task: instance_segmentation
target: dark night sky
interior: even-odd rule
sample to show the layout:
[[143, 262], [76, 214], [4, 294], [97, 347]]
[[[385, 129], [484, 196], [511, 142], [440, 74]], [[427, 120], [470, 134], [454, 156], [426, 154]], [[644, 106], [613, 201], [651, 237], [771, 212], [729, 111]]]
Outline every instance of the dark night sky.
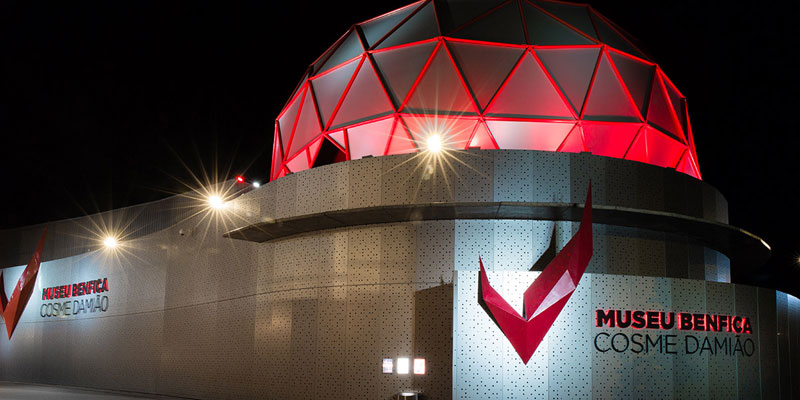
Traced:
[[[411, 0], [370, 2], [328, 2], [122, 1], [32, 2], [0, 1], [0, 176], [4, 185], [0, 229], [74, 216], [157, 199], [183, 189], [178, 180], [189, 180], [188, 170], [212, 169], [216, 158], [221, 169], [264, 181], [269, 171], [273, 121], [306, 67], [351, 25], [406, 4]], [[683, 1], [664, 2], [620, 1], [590, 2], [595, 8], [637, 37], [687, 98], [703, 179], [719, 189], [729, 200], [731, 223], [761, 236], [774, 247], [773, 257], [762, 272], [785, 290], [799, 293], [800, 217], [797, 205], [799, 167], [796, 162], [800, 136], [790, 117], [796, 114], [800, 85], [794, 48], [799, 37], [798, 4], [784, 3], [743, 8], [716, 2]]]

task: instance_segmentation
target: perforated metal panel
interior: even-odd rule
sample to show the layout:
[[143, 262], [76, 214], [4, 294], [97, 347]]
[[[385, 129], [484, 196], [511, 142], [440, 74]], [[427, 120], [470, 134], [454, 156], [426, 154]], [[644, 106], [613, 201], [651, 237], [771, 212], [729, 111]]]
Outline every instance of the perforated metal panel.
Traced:
[[533, 177], [531, 173], [533, 165], [533, 157], [531, 152], [523, 151], [504, 151], [494, 153], [494, 201], [507, 201], [528, 202], [533, 201]]
[[[739, 394], [737, 385], [731, 385], [731, 378], [737, 376], [737, 364], [735, 358], [722, 354], [712, 355], [705, 351], [706, 354], [700, 357], [707, 359], [708, 369], [708, 397], [724, 399], [737, 398]], [[706, 312], [710, 314], [737, 315], [734, 286], [715, 282], [706, 282]], [[713, 347], [715, 339], [723, 339], [731, 335], [711, 332], [705, 333], [691, 333], [701, 341], [707, 337]]]
[[[642, 335], [642, 341], [647, 347], [640, 353], [632, 355], [633, 367], [633, 391], [636, 397], [654, 399], [673, 398], [675, 381], [674, 376], [674, 361], [677, 356], [667, 353], [666, 344], [666, 337], [661, 337], [661, 343], [650, 348], [647, 341], [650, 336], [657, 342], [659, 336], [666, 332], [653, 329], [643, 329], [635, 332]], [[632, 283], [629, 308], [636, 310], [647, 310], [668, 312], [673, 311], [670, 280], [664, 278], [646, 277], [631, 277]]]
[[[630, 389], [633, 385], [633, 360], [630, 352], [611, 351], [593, 353], [592, 360], [592, 376], [593, 398], [632, 398], [633, 394]], [[617, 309], [624, 310], [629, 309], [632, 298], [633, 278], [607, 275], [590, 275], [583, 278], [590, 278], [592, 283], [592, 309]], [[611, 328], [604, 331], [610, 335], [610, 340], [618, 341], [617, 347], [621, 349], [624, 345], [621, 336], [614, 336], [625, 331], [620, 328]]]
[[585, 274], [569, 301], [568, 306], [564, 308], [554, 323], [547, 335], [548, 362], [546, 367], [548, 376], [548, 399], [592, 399], [592, 351], [586, 344], [591, 343], [593, 322], [592, 315], [592, 278]]
[[771, 399], [778, 398], [780, 390], [779, 383], [779, 360], [777, 338], [777, 318], [775, 296], [775, 291], [770, 289], [757, 288], [758, 304], [758, 319], [757, 324], [759, 335], [759, 346], [760, 366], [761, 388], [762, 398], [767, 399]]
[[[709, 370], [707, 357], [677, 357], [674, 361], [674, 394], [676, 399], [702, 399], [707, 397], [709, 392]], [[705, 292], [705, 282], [701, 281], [681, 279], [671, 280], [671, 292], [673, 309], [681, 312], [696, 313], [704, 313], [706, 308], [706, 296], [701, 295]], [[695, 332], [675, 331], [679, 342], [685, 343], [687, 335], [691, 334], [701, 340], [705, 339], [705, 334], [701, 332]]]
[[[511, 345], [477, 302], [478, 255], [483, 259], [492, 283], [517, 310], [521, 309], [522, 293], [539, 273], [527, 271], [553, 246], [558, 251], [576, 234], [577, 222], [464, 220], [385, 224], [319, 231], [258, 244], [221, 238], [231, 227], [190, 216], [197, 208], [157, 206], [143, 213], [142, 232], [131, 244], [132, 257], [108, 260], [74, 235], [80, 227], [67, 226], [47, 244], [72, 257], [43, 263], [38, 288], [107, 276], [112, 283], [112, 305], [107, 314], [41, 319], [35, 293], [11, 342], [0, 338], [0, 379], [76, 385], [203, 398], [315, 398], [345, 391], [364, 399], [384, 398], [401, 390], [420, 389], [431, 398], [677, 398], [790, 396], [793, 389], [791, 366], [799, 364], [791, 350], [800, 348], [800, 304], [781, 293], [708, 281], [730, 282], [730, 264], [724, 255], [661, 233], [594, 224], [594, 254], [586, 275], [527, 366], [522, 363]], [[241, 224], [339, 209], [428, 201], [490, 201], [583, 202], [591, 177], [595, 204], [672, 211], [685, 209], [712, 218], [723, 218], [724, 199], [706, 185], [683, 179], [685, 205], [672, 183], [658, 187], [662, 169], [592, 156], [518, 151], [469, 151], [462, 155], [471, 168], [457, 164], [445, 183], [406, 163], [412, 156], [368, 158], [292, 174], [248, 193], [233, 202], [232, 208]], [[758, 321], [759, 356], [730, 363], [719, 357], [597, 352], [593, 345], [595, 308], [615, 308], [747, 314]], [[429, 372], [424, 376], [381, 374], [381, 358], [426, 357]], [[35, 227], [10, 235], [15, 254], [0, 256], [26, 261], [41, 232]], [[23, 267], [5, 268], [5, 290], [9, 294]], [[97, 359], [96, 353], [114, 354], [113, 358]], [[60, 247], [82, 248], [77, 255]]]
[[479, 151], [467, 151], [454, 154], [457, 160], [451, 163], [455, 173], [456, 177], [454, 184], [454, 200], [458, 202], [475, 202], [484, 201], [489, 202], [494, 200], [494, 159], [493, 154]]
[[478, 256], [482, 259], [485, 268], [488, 270], [494, 269], [494, 230], [495, 222], [484, 220], [456, 220], [454, 223], [454, 268], [459, 271], [464, 270], [479, 270]]

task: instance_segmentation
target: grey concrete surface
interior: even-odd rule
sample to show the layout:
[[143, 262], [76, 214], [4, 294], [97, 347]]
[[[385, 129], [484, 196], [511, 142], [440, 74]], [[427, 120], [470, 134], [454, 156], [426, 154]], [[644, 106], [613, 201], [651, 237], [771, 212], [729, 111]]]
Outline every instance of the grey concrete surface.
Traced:
[[84, 390], [73, 388], [45, 385], [40, 385], [0, 381], [0, 399], [9, 400], [48, 400], [52, 399], [67, 400], [116, 400], [139, 399], [167, 399], [167, 397], [157, 397], [131, 394], [123, 394], [110, 392], [91, 390]]

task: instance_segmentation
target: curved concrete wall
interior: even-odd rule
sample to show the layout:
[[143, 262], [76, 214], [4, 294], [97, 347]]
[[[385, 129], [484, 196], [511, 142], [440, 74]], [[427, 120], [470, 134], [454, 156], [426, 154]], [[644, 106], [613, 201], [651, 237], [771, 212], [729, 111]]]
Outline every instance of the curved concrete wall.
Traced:
[[[384, 398], [401, 390], [420, 389], [432, 398], [451, 398], [454, 383], [460, 388], [458, 348], [462, 336], [452, 318], [460, 316], [461, 288], [456, 277], [475, 269], [479, 253], [490, 270], [527, 272], [548, 249], [560, 249], [577, 229], [577, 223], [522, 220], [450, 220], [369, 225], [315, 232], [262, 243], [223, 239], [222, 234], [234, 228], [267, 220], [330, 210], [424, 201], [534, 201], [583, 202], [590, 177], [594, 186], [594, 203], [673, 212], [720, 222], [726, 221], [725, 202], [716, 190], [703, 183], [668, 170], [637, 163], [591, 156], [517, 151], [471, 151], [460, 155], [472, 168], [459, 166], [445, 177], [414, 169], [410, 156], [389, 156], [336, 164], [299, 173], [265, 185], [238, 198], [223, 215], [193, 214], [203, 206], [179, 199], [152, 204], [130, 214], [137, 233], [117, 254], [103, 252], [77, 234], [92, 230], [89, 218], [66, 222], [48, 242], [36, 290], [11, 341], [0, 339], [0, 379], [91, 387], [202, 398], [315, 398], [350, 393], [353, 398]], [[591, 284], [603, 274], [652, 276], [672, 282], [681, 277], [705, 287], [703, 280], [729, 282], [729, 265], [726, 256], [677, 236], [648, 230], [599, 225], [594, 226], [596, 253], [589, 268]], [[65, 315], [41, 317], [55, 300], [41, 300], [42, 289], [105, 277], [109, 281], [108, 310]], [[761, 322], [759, 326], [783, 336], [764, 345], [781, 351], [800, 338], [800, 309], [772, 291], [779, 322]], [[429, 371], [425, 376], [380, 374], [381, 358], [426, 357]], [[3, 233], [16, 237], [17, 248], [3, 258], [22, 265], [30, 256], [41, 227]], [[6, 290], [9, 294], [23, 266], [4, 269]], [[78, 242], [79, 253], [54, 260], [53, 254], [68, 254], [67, 240]], [[770, 291], [759, 290], [759, 298], [769, 303]], [[93, 296], [78, 296], [68, 301], [87, 300]]]

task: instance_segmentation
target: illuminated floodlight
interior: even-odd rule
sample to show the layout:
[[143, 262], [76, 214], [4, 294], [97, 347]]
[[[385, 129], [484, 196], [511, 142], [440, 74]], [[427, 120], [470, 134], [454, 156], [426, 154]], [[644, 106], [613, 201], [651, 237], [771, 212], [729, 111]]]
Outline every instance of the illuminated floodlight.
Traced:
[[391, 358], [384, 358], [382, 361], [382, 372], [385, 374], [389, 374], [393, 373], [394, 360]]
[[416, 375], [424, 375], [425, 373], [425, 368], [426, 362], [424, 358], [415, 358], [413, 362], [413, 373]]
[[430, 135], [426, 140], [426, 145], [429, 152], [435, 153], [439, 153], [443, 148], [443, 144], [442, 139], [438, 134]]
[[410, 368], [410, 359], [408, 358], [398, 358], [397, 361], [397, 373], [400, 374], [409, 374]]
[[212, 195], [208, 197], [208, 204], [214, 209], [224, 209], [227, 205], [227, 203], [218, 195]]
[[118, 240], [115, 237], [111, 236], [107, 236], [104, 240], [103, 242], [104, 246], [108, 249], [112, 249], [116, 248], [119, 244]]
[[260, 182], [256, 181], [255, 180], [252, 184], [253, 187], [255, 188], [259, 188], [261, 186]]

